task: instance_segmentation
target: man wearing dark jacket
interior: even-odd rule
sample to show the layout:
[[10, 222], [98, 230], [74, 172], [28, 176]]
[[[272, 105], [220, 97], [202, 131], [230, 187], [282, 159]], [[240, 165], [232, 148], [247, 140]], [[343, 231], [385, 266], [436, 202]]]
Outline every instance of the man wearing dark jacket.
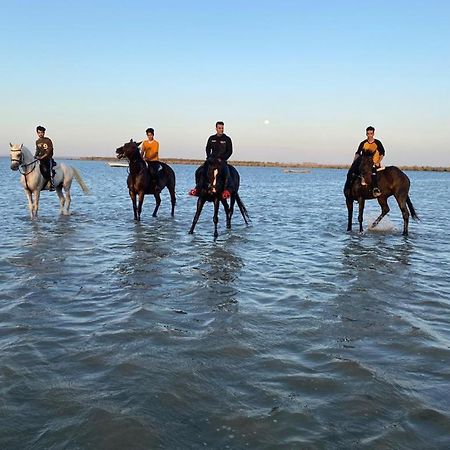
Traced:
[[53, 182], [52, 169], [53, 148], [53, 144], [50, 138], [45, 137], [45, 133], [46, 129], [41, 126], [37, 126], [36, 130], [38, 137], [36, 143], [36, 147], [35, 158], [39, 160], [41, 168], [41, 172], [45, 179], [49, 181], [49, 190], [51, 191], [55, 190]]
[[[206, 146], [206, 155], [207, 159], [213, 159], [226, 162], [232, 154], [232, 143], [231, 138], [224, 133], [224, 122], [218, 121], [216, 124], [216, 134], [209, 137]], [[199, 192], [200, 177], [205, 171], [205, 163], [196, 170], [195, 176], [196, 182], [196, 187], [190, 190], [189, 194], [193, 196], [197, 196]], [[230, 194], [228, 188], [229, 172], [227, 163], [225, 164], [226, 172], [226, 178], [225, 189], [223, 193], [224, 198], [228, 198]]]

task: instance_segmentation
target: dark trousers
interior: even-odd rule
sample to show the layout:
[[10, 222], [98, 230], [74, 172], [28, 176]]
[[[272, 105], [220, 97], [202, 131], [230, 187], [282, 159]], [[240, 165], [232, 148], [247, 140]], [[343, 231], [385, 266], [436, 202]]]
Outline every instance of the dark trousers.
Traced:
[[156, 186], [159, 186], [160, 176], [159, 178], [159, 173], [161, 169], [161, 165], [160, 165], [159, 161], [146, 161], [147, 163], [148, 168], [148, 172], [151, 178], [152, 182], [154, 182]]
[[41, 173], [45, 179], [49, 181], [53, 184], [53, 178], [55, 174], [55, 172], [53, 169], [53, 159], [51, 158], [45, 158], [40, 160], [40, 165]]
[[373, 189], [378, 188], [377, 171], [377, 169], [378, 167], [374, 165], [372, 168], [372, 187]]

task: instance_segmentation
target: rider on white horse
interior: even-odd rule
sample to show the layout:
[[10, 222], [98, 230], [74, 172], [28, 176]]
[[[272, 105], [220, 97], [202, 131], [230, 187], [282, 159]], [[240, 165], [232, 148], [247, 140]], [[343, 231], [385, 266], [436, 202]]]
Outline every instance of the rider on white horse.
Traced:
[[37, 126], [36, 130], [38, 137], [36, 141], [36, 147], [35, 158], [40, 160], [40, 165], [42, 173], [46, 181], [49, 180], [49, 191], [55, 191], [54, 181], [54, 177], [55, 173], [53, 169], [53, 144], [50, 138], [45, 137], [45, 133], [46, 129], [42, 126]]

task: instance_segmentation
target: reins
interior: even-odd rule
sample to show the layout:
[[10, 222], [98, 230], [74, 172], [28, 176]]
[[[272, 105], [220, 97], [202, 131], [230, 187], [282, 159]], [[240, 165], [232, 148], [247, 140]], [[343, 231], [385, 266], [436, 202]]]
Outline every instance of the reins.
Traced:
[[[38, 161], [38, 159], [34, 159], [32, 162], [26, 164], [22, 163], [23, 157], [22, 149], [13, 149], [10, 151], [15, 152], [20, 152], [20, 157], [19, 159], [11, 158], [11, 161], [18, 162], [19, 164], [19, 173], [24, 176], [25, 183], [27, 190], [30, 190], [27, 180], [27, 175], [31, 174], [35, 169]], [[26, 168], [32, 165], [33, 166], [30, 171], [26, 172]], [[22, 171], [22, 168], [25, 168], [25, 171]]]
[[[21, 164], [19, 167], [19, 172], [26, 177], [28, 175], [34, 171], [36, 167], [38, 160], [36, 159], [31, 162], [32, 163], [25, 164]], [[27, 167], [31, 165], [33, 165], [33, 168], [28, 172], [23, 172], [21, 171], [21, 167]]]

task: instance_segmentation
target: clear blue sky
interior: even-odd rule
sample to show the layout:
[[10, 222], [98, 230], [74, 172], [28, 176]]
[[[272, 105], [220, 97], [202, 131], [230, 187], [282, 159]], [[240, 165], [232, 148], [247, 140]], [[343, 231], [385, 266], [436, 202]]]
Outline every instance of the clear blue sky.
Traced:
[[387, 151], [386, 164], [409, 164], [450, 165], [450, 1], [306, 1], [301, 0], [179, 1], [51, 1], [1, 0], [3, 21], [0, 30], [0, 47], [2, 58], [0, 112], [0, 154], [7, 154], [10, 140], [34, 148], [36, 125], [43, 124], [54, 142], [57, 156], [113, 155], [115, 148], [131, 138], [144, 139], [147, 126], [155, 127], [162, 157], [203, 158], [207, 137], [214, 132], [215, 121], [224, 120], [226, 133], [234, 140], [234, 159], [267, 161], [349, 163], [367, 125], [374, 125]]

